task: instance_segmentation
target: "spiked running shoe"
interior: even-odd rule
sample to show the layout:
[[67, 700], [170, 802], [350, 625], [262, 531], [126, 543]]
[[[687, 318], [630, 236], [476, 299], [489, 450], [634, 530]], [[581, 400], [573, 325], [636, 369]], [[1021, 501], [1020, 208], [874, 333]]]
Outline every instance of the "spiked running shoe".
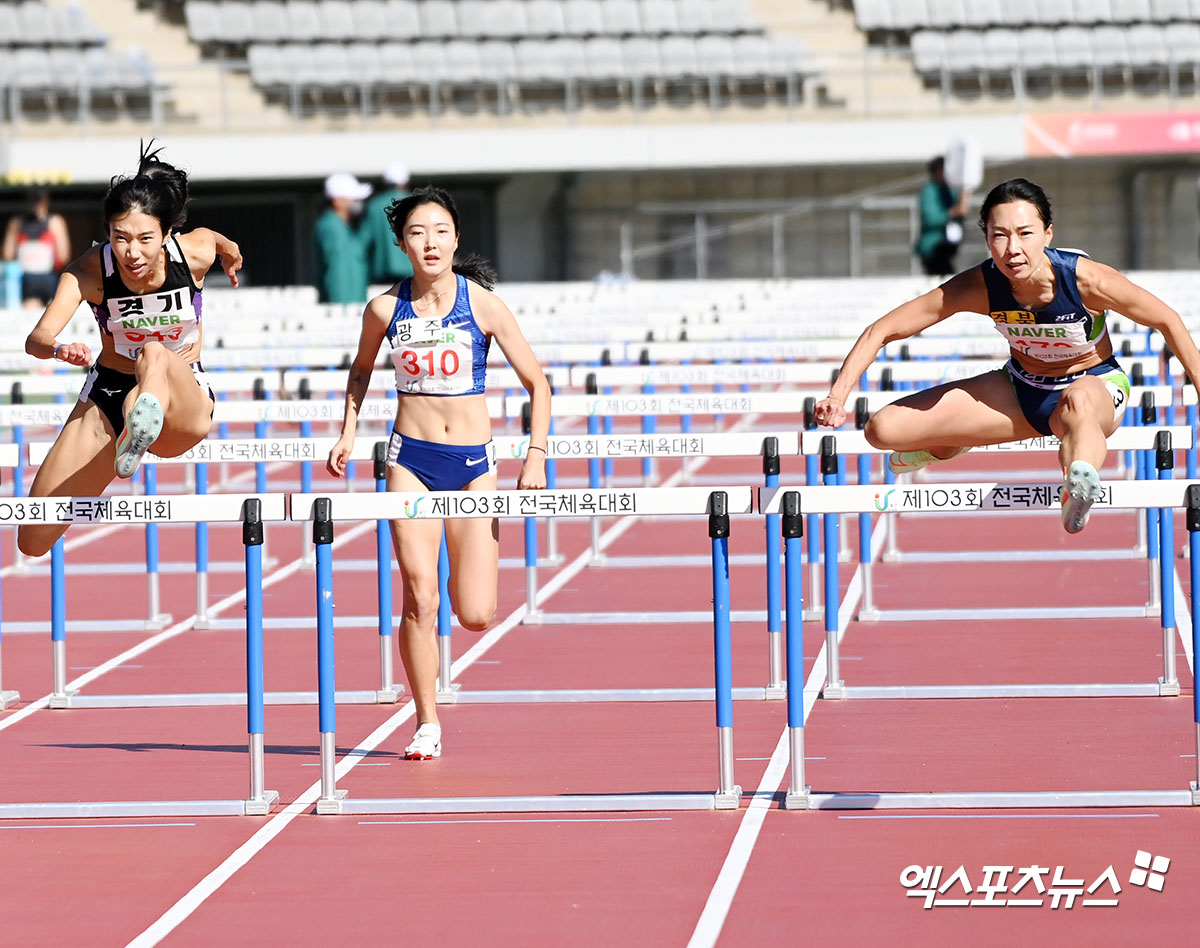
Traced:
[[419, 760], [432, 759], [440, 757], [442, 749], [440, 724], [426, 722], [420, 725], [415, 733], [412, 741], [405, 749], [404, 758], [408, 760]]
[[158, 438], [163, 427], [163, 412], [161, 404], [156, 397], [148, 393], [144, 393], [139, 396], [126, 416], [124, 429], [118, 441], [114, 467], [117, 475], [122, 478], [129, 478], [135, 473], [145, 453]]
[[1064, 483], [1061, 514], [1064, 529], [1071, 534], [1079, 533], [1087, 524], [1091, 506], [1101, 497], [1101, 487], [1098, 473], [1092, 465], [1084, 461], [1075, 461], [1070, 466]]
[[895, 475], [909, 474], [922, 469], [933, 463], [946, 461], [965, 453], [972, 449], [968, 447], [963, 447], [955, 450], [949, 458], [938, 458], [927, 450], [896, 452], [891, 453], [888, 458], [888, 468]]

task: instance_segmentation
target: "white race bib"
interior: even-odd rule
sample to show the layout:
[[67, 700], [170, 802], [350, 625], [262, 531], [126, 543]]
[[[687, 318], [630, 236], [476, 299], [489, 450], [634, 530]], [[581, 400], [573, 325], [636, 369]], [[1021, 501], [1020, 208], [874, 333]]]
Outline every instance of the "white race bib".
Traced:
[[178, 288], [158, 293], [109, 299], [107, 303], [109, 314], [107, 325], [112, 334], [116, 353], [133, 359], [146, 342], [157, 341], [173, 352], [180, 352], [200, 339], [199, 324], [187, 289]]

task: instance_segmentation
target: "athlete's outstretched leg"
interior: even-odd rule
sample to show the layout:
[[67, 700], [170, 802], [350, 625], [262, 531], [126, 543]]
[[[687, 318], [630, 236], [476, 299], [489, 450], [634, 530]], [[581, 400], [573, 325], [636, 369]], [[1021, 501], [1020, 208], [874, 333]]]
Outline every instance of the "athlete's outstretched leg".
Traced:
[[1050, 427], [1061, 442], [1059, 457], [1064, 473], [1061, 517], [1064, 528], [1068, 533], [1078, 533], [1086, 526], [1092, 505], [1099, 499], [1101, 492], [1099, 472], [1107, 453], [1106, 439], [1117, 427], [1116, 399], [1103, 380], [1095, 376], [1087, 376], [1074, 382], [1064, 390], [1050, 418]]

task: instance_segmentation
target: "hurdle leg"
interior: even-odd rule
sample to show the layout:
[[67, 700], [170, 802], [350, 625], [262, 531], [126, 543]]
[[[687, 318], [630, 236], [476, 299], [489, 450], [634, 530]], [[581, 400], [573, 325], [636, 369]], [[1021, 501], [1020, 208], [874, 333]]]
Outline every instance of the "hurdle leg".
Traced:
[[538, 608], [536, 600], [538, 585], [538, 556], [537, 519], [533, 517], [526, 517], [523, 524], [524, 532], [524, 547], [526, 602], [526, 613], [522, 620], [522, 624], [541, 624], [544, 615]]
[[66, 687], [65, 596], [65, 576], [63, 539], [60, 537], [51, 549], [51, 619], [53, 682], [53, 690], [49, 700], [49, 708], [67, 708], [71, 706], [71, 698], [79, 693], [76, 689], [68, 691]]
[[[766, 536], [768, 662], [768, 681], [765, 691], [766, 699], [781, 699], [786, 697], [786, 687], [783, 681], [783, 662], [780, 575], [781, 571], [779, 514], [767, 514], [765, 518]], [[766, 438], [764, 444], [763, 467], [766, 488], [777, 488], [779, 484], [780, 463], [777, 437]]]
[[455, 703], [461, 685], [451, 682], [452, 655], [451, 650], [451, 634], [452, 614], [448, 588], [449, 572], [448, 550], [443, 527], [443, 534], [439, 550], [438, 573], [439, 600], [437, 618], [437, 637], [439, 656], [438, 683], [435, 699], [437, 703]]
[[717, 491], [710, 495], [709, 533], [712, 547], [712, 562], [716, 712], [718, 735], [719, 769], [719, 786], [714, 798], [714, 807], [718, 809], [736, 809], [740, 804], [741, 788], [734, 783], [732, 672], [731, 626], [728, 557], [729, 520], [726, 493]]
[[[19, 693], [14, 690], [4, 690], [2, 686], [3, 677], [2, 672], [2, 649], [0, 649], [0, 710], [4, 710], [20, 701]], [[2, 629], [3, 625], [2, 612], [2, 596], [0, 596], [0, 637], [2, 637]], [[2, 591], [2, 583], [0, 583], [0, 591]]]
[[[392, 556], [390, 521], [379, 519], [376, 523], [377, 571], [377, 596], [379, 620], [380, 686], [375, 696], [378, 703], [397, 703], [404, 687], [396, 685], [394, 677], [393, 593], [391, 568]], [[386, 442], [378, 442], [374, 445], [373, 458], [373, 471], [376, 483], [376, 492], [386, 492]], [[305, 555], [305, 562], [309, 561], [309, 554]]]
[[[1174, 546], [1173, 519], [1174, 508], [1157, 509], [1157, 520], [1159, 536], [1159, 572], [1161, 595], [1161, 624], [1163, 635], [1163, 675], [1159, 682], [1159, 695], [1177, 696], [1181, 693], [1176, 668], [1176, 643], [1177, 633], [1175, 611], [1173, 550]], [[1155, 462], [1159, 480], [1167, 480], [1171, 478], [1174, 460], [1169, 432], [1159, 432], [1156, 436]]]
[[[827, 513], [822, 516], [823, 528], [825, 603], [824, 613], [826, 636], [827, 676], [824, 692], [826, 698], [845, 698], [844, 683], [840, 677], [838, 629], [840, 596], [839, 577], [839, 514]], [[825, 485], [835, 485], [839, 482], [838, 459], [833, 437], [822, 438], [820, 463]]]
[[[208, 611], [209, 595], [209, 535], [207, 522], [196, 522], [195, 528], [196, 588], [196, 618], [193, 625], [197, 629], [206, 629], [212, 627]], [[195, 466], [195, 492], [199, 495], [207, 494], [208, 486], [207, 463], [199, 462]]]
[[316, 585], [319, 719], [320, 747], [321, 793], [316, 805], [317, 814], [336, 814], [341, 812], [346, 791], [336, 789], [336, 720], [334, 654], [332, 567], [331, 550], [333, 539], [333, 526], [331, 518], [331, 504], [328, 498], [318, 498], [314, 503], [313, 540], [316, 547]]
[[[820, 541], [819, 520], [817, 515], [810, 513], [808, 524], [809, 601], [810, 607], [805, 619], [817, 619], [822, 617], [821, 575], [820, 568]], [[809, 486], [815, 486], [820, 483], [819, 460], [816, 454], [810, 454], [805, 457], [806, 469], [806, 481]]]
[[787, 712], [790, 760], [789, 765], [789, 784], [784, 803], [786, 809], [809, 809], [811, 804], [809, 793], [811, 788], [805, 782], [804, 738], [803, 653], [802, 553], [803, 519], [800, 509], [800, 498], [798, 492], [788, 491], [783, 498], [782, 530], [785, 546], [787, 693]]
[[[171, 615], [162, 613], [160, 588], [158, 527], [156, 523], [148, 522], [145, 528], [147, 577], [148, 585], [148, 617], [144, 627], [147, 631], [164, 629], [170, 621]], [[156, 494], [157, 473], [155, 464], [144, 464], [143, 469], [143, 479], [146, 496], [152, 496]]]
[[255, 498], [245, 501], [245, 516], [243, 522], [243, 541], [245, 549], [247, 658], [247, 717], [250, 776], [249, 796], [245, 803], [245, 815], [266, 816], [279, 798], [278, 792], [265, 790], [263, 634], [262, 562], [261, 549], [264, 533], [261, 517], [261, 502]]

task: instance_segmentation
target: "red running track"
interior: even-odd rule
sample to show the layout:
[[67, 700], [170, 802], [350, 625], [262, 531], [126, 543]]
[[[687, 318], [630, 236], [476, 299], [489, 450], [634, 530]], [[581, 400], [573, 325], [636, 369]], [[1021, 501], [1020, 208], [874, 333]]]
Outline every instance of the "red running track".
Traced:
[[[318, 772], [316, 707], [267, 707], [266, 784], [282, 796], [270, 817], [1, 821], [0, 945], [331, 945], [385, 941], [421, 945], [745, 945], [829, 942], [848, 945], [1193, 945], [1200, 920], [1197, 815], [1191, 808], [987, 811], [787, 811], [780, 806], [786, 784], [783, 703], [739, 700], [735, 707], [736, 776], [747, 792], [739, 811], [316, 816], [313, 806]], [[1191, 671], [1179, 647], [1180, 698], [816, 701], [806, 732], [807, 778], [816, 791], [925, 791], [1183, 788], [1195, 773]], [[338, 707], [338, 749], [349, 769], [338, 782], [353, 797], [669, 792], [712, 792], [717, 781], [711, 702], [444, 705], [445, 754], [438, 762], [405, 762], [400, 755], [412, 729], [411, 708], [403, 704]], [[1, 802], [244, 798], [247, 785], [244, 708], [30, 709], [51, 686], [48, 635], [4, 634], [4, 685], [21, 691], [25, 703], [0, 714]], [[1016, 620], [850, 622], [842, 644], [842, 674], [848, 685], [1153, 680], [1161, 668], [1161, 633], [1156, 618]], [[712, 679], [711, 626], [692, 622], [518, 625], [504, 622], [524, 601], [523, 573], [502, 571], [499, 634], [454, 632], [455, 678], [466, 689], [708, 687]], [[1138, 604], [1146, 599], [1146, 568], [1138, 559], [1078, 562], [881, 563], [874, 571], [879, 609]], [[634, 524], [608, 547], [612, 565], [571, 570], [590, 539], [586, 523], [563, 523], [558, 537], [568, 565], [538, 571], [541, 584], [571, 576], [542, 608], [552, 613], [619, 611], [690, 612], [708, 608], [710, 578], [705, 565], [621, 565], [621, 557], [706, 553], [704, 524], [648, 519]], [[237, 690], [243, 685], [243, 642], [239, 631], [187, 629], [196, 599], [190, 575], [163, 575], [163, 600], [180, 632], [87, 685], [85, 694]], [[1134, 543], [1133, 515], [1099, 515], [1080, 538], [1065, 538], [1052, 517], [904, 517], [897, 526], [904, 551], [1127, 550]], [[144, 579], [70, 572], [68, 618], [127, 617], [128, 630], [68, 635], [72, 677], [157, 634], [139, 628], [145, 611]], [[312, 573], [301, 568], [267, 588], [265, 615], [297, 622], [266, 634], [267, 690], [315, 689]], [[1056, 909], [1031, 881], [1017, 894], [992, 891], [989, 904], [943, 905], [964, 892], [960, 882], [926, 908], [900, 881], [907, 867], [941, 867], [943, 884], [960, 868], [974, 891], [1009, 866], [1008, 886], [1025, 870], [1050, 890], [1055, 874], [1091, 885], [1111, 866], [1115, 881]], [[340, 529], [335, 561], [336, 615], [369, 616], [374, 608], [374, 574], [336, 566], [374, 557], [373, 532]], [[763, 568], [740, 560], [762, 554], [762, 521], [747, 517], [733, 523], [733, 609], [754, 610], [765, 604]], [[372, 688], [378, 674], [378, 632], [366, 625], [338, 628], [338, 688]], [[734, 625], [734, 685], [761, 688], [767, 677], [765, 628], [751, 621]], [[49, 580], [36, 571], [4, 577], [5, 622], [45, 619]], [[92, 544], [75, 528], [67, 564], [139, 559], [141, 530], [130, 527]], [[302, 550], [300, 527], [270, 527], [268, 549], [282, 571]], [[1129, 881], [1138, 851], [1171, 859], [1159, 890]], [[185, 564], [191, 555], [188, 529], [163, 529], [164, 560]], [[755, 483], [757, 463], [724, 461], [706, 465], [703, 474]], [[242, 553], [235, 531], [214, 531], [213, 560], [237, 563]], [[805, 622], [806, 673], [825, 639], [821, 622]], [[212, 574], [212, 601], [239, 591], [237, 571]], [[519, 557], [519, 526], [504, 524], [502, 553]], [[947, 472], [981, 473], [988, 461], [968, 456]], [[1041, 906], [994, 905], [1005, 896], [1043, 899]], [[851, 588], [855, 564], [841, 567], [842, 589]], [[1085, 905], [1083, 899], [1116, 898], [1116, 906]]]

